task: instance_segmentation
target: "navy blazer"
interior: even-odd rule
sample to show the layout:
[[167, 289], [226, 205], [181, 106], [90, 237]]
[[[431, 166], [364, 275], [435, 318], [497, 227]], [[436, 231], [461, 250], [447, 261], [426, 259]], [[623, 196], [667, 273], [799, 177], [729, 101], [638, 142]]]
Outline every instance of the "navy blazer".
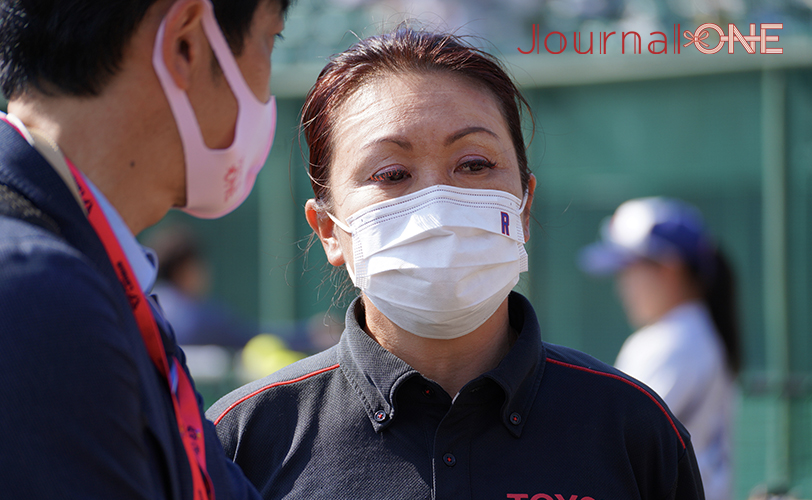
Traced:
[[[102, 244], [72, 194], [54, 169], [7, 123], [0, 121], [0, 184], [11, 187], [57, 223], [59, 234], [16, 218], [0, 216], [0, 452], [0, 495], [4, 498], [51, 499], [193, 499], [192, 480], [188, 460], [178, 431], [168, 387], [149, 357], [125, 295]], [[226, 458], [212, 426], [203, 416], [208, 471], [213, 481], [217, 500], [259, 497], [237, 466]], [[158, 317], [168, 356], [177, 355], [185, 369], [185, 358], [167, 324]], [[202, 398], [197, 399], [202, 413]]]

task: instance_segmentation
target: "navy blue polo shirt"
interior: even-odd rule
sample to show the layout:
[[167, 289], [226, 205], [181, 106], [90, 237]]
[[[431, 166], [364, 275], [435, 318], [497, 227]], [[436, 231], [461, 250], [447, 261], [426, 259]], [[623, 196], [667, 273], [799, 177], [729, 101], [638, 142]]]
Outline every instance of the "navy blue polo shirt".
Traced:
[[469, 382], [454, 399], [441, 388], [379, 345], [361, 329], [355, 315], [364, 313], [357, 299], [348, 310], [345, 330], [337, 346], [234, 391], [213, 405], [206, 416], [214, 421], [227, 454], [240, 466], [266, 499], [287, 498], [370, 499], [490, 499], [563, 500], [704, 499], [700, 478], [689, 435], [653, 391], [619, 371], [578, 351], [542, 342], [537, 319], [528, 300], [514, 292], [509, 297], [510, 322], [519, 335], [513, 347], [496, 368]]

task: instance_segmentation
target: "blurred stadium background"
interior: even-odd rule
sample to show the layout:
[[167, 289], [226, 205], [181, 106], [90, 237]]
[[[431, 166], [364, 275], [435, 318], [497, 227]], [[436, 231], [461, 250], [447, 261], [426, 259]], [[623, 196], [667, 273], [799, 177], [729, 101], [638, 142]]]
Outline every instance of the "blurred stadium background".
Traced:
[[[578, 248], [596, 239], [599, 223], [627, 198], [654, 195], [678, 196], [700, 207], [737, 270], [745, 353], [736, 426], [736, 499], [744, 499], [756, 486], [786, 487], [798, 498], [812, 498], [812, 199], [812, 0], [474, 0], [330, 0], [298, 0], [291, 9], [283, 39], [274, 51], [272, 90], [278, 101], [278, 126], [273, 151], [248, 201], [233, 214], [216, 221], [198, 221], [172, 211], [164, 222], [185, 222], [200, 234], [212, 265], [215, 296], [245, 316], [290, 340], [310, 318], [327, 311], [342, 319], [347, 300], [335, 302], [335, 289], [320, 244], [307, 253], [310, 231], [303, 216], [303, 205], [311, 194], [295, 126], [303, 98], [330, 54], [343, 50], [357, 38], [388, 30], [405, 18], [417, 18], [427, 26], [477, 36], [472, 42], [503, 59], [530, 102], [536, 126], [530, 149], [530, 165], [539, 181], [533, 208], [536, 221], [529, 244], [530, 270], [517, 287], [537, 307], [545, 340], [581, 349], [611, 364], [630, 330], [610, 280], [589, 279], [574, 266]], [[750, 23], [784, 23], [773, 46], [785, 49], [783, 55], [748, 54], [737, 44], [736, 53], [703, 55], [691, 46], [673, 54], [633, 54], [610, 43], [608, 54], [577, 55], [570, 46], [561, 55], [518, 53], [531, 45], [533, 24], [542, 32], [583, 33], [637, 31], [646, 41], [650, 32], [663, 31], [671, 39], [675, 22], [691, 32], [704, 22], [733, 23], [744, 33]], [[207, 405], [241, 381], [232, 373], [200, 383]]]

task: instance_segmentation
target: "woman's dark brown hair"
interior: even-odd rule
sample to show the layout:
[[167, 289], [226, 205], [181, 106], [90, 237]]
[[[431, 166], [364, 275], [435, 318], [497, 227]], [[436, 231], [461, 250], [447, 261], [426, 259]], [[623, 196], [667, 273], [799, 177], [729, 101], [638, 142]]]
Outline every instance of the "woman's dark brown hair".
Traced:
[[426, 73], [449, 74], [462, 77], [490, 93], [497, 101], [507, 125], [517, 156], [523, 190], [527, 188], [530, 176], [521, 125], [521, 107], [530, 107], [499, 62], [492, 56], [466, 43], [459, 36], [416, 30], [402, 25], [393, 32], [361, 40], [346, 51], [333, 57], [320, 74], [315, 84], [308, 94], [302, 111], [301, 128], [309, 148], [309, 173], [316, 202], [330, 204], [328, 183], [333, 152], [333, 128], [337, 108], [364, 83], [383, 74]]

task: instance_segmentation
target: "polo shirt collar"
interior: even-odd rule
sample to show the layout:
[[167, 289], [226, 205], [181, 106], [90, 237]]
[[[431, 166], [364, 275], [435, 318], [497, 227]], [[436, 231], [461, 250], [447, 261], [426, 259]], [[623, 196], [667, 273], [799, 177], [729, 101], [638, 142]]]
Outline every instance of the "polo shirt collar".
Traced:
[[[358, 394], [372, 425], [377, 432], [385, 428], [397, 417], [394, 401], [398, 389], [407, 379], [421, 375], [405, 362], [379, 345], [359, 325], [356, 314], [362, 314], [362, 304], [359, 297], [351, 304], [347, 311], [344, 330], [337, 349], [341, 369]], [[512, 348], [496, 368], [482, 375], [474, 380], [491, 379], [506, 394], [501, 412], [504, 425], [515, 436], [520, 436], [538, 391], [544, 366], [544, 351], [537, 319], [529, 302], [519, 294], [514, 292], [509, 295], [510, 323], [519, 336]]]
[[495, 369], [485, 373], [481, 377], [493, 379], [503, 390], [506, 395], [501, 414], [502, 422], [512, 434], [519, 437], [527, 421], [540, 385], [545, 364], [545, 349], [542, 342], [539, 324], [532, 306], [528, 300], [520, 294], [513, 292], [509, 296], [509, 310], [510, 324], [518, 334], [518, 338], [508, 353]]
[[351, 304], [346, 313], [345, 328], [338, 345], [338, 357], [341, 368], [357, 392], [372, 424], [376, 432], [388, 426], [395, 416], [394, 406], [395, 394], [402, 382], [420, 374], [405, 362], [385, 349], [368, 335], [359, 324], [355, 314], [363, 314], [363, 305], [358, 297]]

